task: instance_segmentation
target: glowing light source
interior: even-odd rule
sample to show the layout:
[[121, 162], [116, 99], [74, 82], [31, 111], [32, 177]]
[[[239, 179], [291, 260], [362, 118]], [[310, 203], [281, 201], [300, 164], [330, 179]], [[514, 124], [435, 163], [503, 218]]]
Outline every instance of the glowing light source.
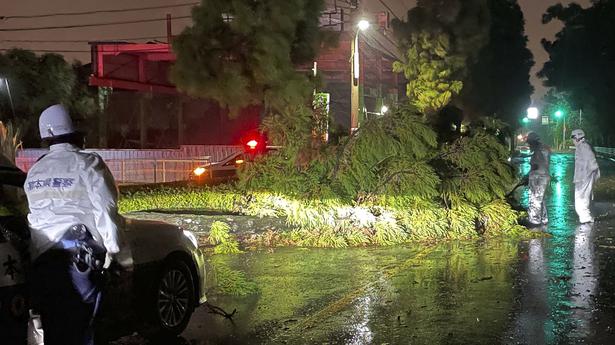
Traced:
[[539, 112], [538, 108], [534, 107], [531, 107], [527, 109], [527, 118], [532, 119], [537, 119], [539, 116]]
[[244, 160], [242, 159], [238, 159], [234, 162], [238, 165], [243, 164], [244, 162]]
[[518, 140], [520, 141], [524, 141], [524, 136], [521, 134], [520, 133], [517, 137]]
[[554, 115], [555, 115], [555, 117], [559, 118], [563, 117], [564, 113], [562, 110], [557, 110]]
[[367, 30], [370, 26], [370, 24], [368, 20], [363, 19], [359, 21], [357, 27], [362, 31], [363, 31]]
[[530, 121], [531, 120], [527, 117], [524, 117], [522, 120], [522, 121], [524, 124], [528, 124]]
[[381, 108], [381, 114], [386, 114], [384, 113], [388, 112], [389, 108], [385, 105], [384, 104]]
[[206, 168], [202, 167], [198, 167], [194, 169], [193, 172], [195, 176], [200, 176], [204, 173], [206, 172]]
[[258, 141], [254, 139], [251, 140], [246, 143], [246, 144], [251, 150], [255, 150], [258, 145]]

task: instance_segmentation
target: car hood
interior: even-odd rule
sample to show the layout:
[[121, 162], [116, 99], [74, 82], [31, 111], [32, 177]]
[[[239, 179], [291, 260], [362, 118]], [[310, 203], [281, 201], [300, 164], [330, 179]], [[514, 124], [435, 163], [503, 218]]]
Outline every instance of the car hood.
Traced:
[[162, 260], [172, 253], [178, 251], [190, 253], [196, 250], [196, 246], [184, 232], [180, 227], [159, 221], [141, 220], [127, 218], [125, 221], [125, 234], [132, 256], [134, 265], [150, 263]]

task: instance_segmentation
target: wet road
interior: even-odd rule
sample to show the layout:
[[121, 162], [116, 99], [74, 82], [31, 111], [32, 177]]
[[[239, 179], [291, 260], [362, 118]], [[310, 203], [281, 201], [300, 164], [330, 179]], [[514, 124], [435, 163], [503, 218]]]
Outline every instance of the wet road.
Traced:
[[[257, 289], [256, 293], [243, 297], [211, 293], [209, 301], [228, 310], [238, 309], [233, 323], [199, 308], [177, 344], [578, 344], [615, 344], [615, 220], [605, 219], [592, 226], [577, 226], [571, 187], [573, 161], [571, 155], [553, 155], [552, 172], [560, 182], [553, 182], [548, 203], [551, 223], [546, 230], [552, 237], [521, 242], [498, 240], [471, 242], [455, 242], [426, 247], [421, 246], [386, 248], [330, 250], [289, 248], [216, 257], [213, 263], [222, 272], [242, 272], [247, 280], [246, 284]], [[614, 174], [615, 170], [609, 163], [601, 162], [603, 175]]]

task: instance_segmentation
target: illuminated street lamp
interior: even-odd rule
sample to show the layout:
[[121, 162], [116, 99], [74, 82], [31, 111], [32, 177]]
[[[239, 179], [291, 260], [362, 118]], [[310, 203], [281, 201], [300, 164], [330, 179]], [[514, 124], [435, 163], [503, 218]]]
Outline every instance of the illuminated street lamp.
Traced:
[[14, 117], [15, 117], [15, 113], [14, 106], [11, 93], [10, 90], [9, 82], [8, 78], [6, 78], [0, 77], [0, 88], [2, 88], [2, 84], [6, 85], [7, 92], [9, 99], [13, 116]]
[[564, 116], [564, 112], [561, 110], [557, 110], [554, 114], [556, 118], [560, 118]]
[[359, 30], [364, 31], [368, 29], [370, 25], [369, 21], [363, 19], [358, 22], [358, 26]]
[[388, 108], [386, 105], [382, 105], [381, 110], [381, 114], [383, 115], [388, 112], [389, 109]]
[[352, 42], [351, 53], [351, 115], [351, 134], [357, 130], [359, 126], [359, 95], [360, 89], [359, 87], [360, 75], [359, 40], [359, 32], [369, 29], [370, 25], [369, 21], [362, 19], [358, 23], [356, 33]]
[[539, 112], [538, 108], [534, 107], [531, 107], [527, 109], [527, 118], [533, 120], [538, 119], [539, 115]]

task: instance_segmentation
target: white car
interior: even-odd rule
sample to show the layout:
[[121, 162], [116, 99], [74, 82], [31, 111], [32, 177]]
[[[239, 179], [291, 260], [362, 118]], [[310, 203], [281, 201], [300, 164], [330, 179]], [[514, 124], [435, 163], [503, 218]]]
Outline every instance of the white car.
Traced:
[[[185, 329], [195, 308], [206, 301], [205, 288], [206, 271], [204, 255], [198, 247], [197, 238], [191, 233], [173, 225], [161, 222], [137, 220], [126, 218], [121, 230], [129, 248], [122, 248], [121, 252], [131, 252], [133, 262], [111, 274], [101, 308], [100, 317], [97, 323], [97, 332], [109, 338], [118, 337], [134, 330], [141, 330], [148, 334], [159, 336], [176, 336]], [[23, 260], [24, 255], [20, 255], [16, 247], [0, 235], [0, 259], [9, 259], [12, 275], [0, 276], [0, 298], [2, 311], [11, 309], [19, 312], [17, 321], [27, 315], [19, 303], [25, 300], [23, 285], [25, 281], [23, 274], [28, 263]], [[26, 175], [16, 168], [1, 167], [0, 172], [0, 187], [4, 187], [7, 181], [24, 180]], [[25, 217], [10, 216], [0, 217], [0, 224], [17, 223], [22, 225], [7, 230], [11, 232], [28, 232]], [[5, 299], [14, 302], [10, 305], [4, 303]], [[13, 187], [20, 183], [12, 183]]]

